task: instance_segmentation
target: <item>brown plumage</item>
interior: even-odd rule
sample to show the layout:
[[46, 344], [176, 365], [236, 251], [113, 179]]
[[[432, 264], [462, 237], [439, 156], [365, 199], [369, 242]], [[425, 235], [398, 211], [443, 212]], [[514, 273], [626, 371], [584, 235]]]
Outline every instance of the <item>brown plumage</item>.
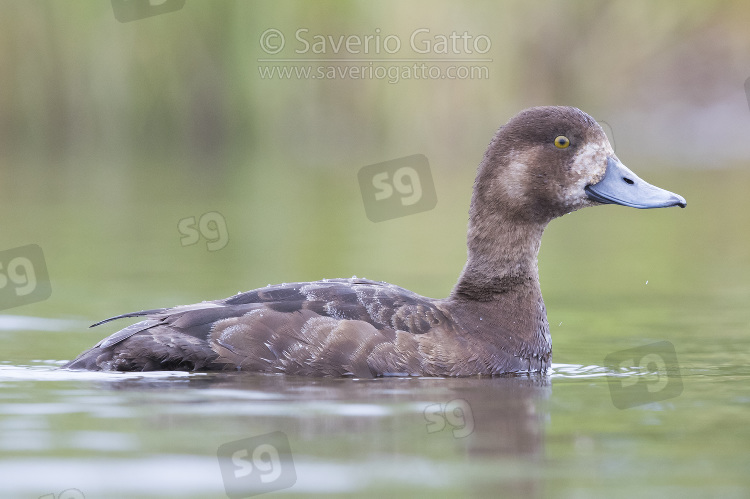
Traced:
[[685, 199], [644, 182], [618, 161], [601, 127], [581, 110], [567, 107], [539, 107], [523, 111], [498, 130], [479, 167], [470, 208], [467, 263], [452, 293], [445, 299], [429, 299], [390, 284], [362, 279], [338, 279], [270, 286], [223, 299], [193, 305], [131, 313], [109, 319], [146, 316], [143, 320], [106, 338], [63, 367], [74, 369], [129, 371], [162, 370], [237, 370], [317, 376], [348, 376], [367, 377], [388, 375], [456, 376], [547, 371], [551, 361], [550, 336], [538, 278], [537, 256], [544, 228], [550, 220], [583, 207], [609, 202], [641, 208], [685, 206]]

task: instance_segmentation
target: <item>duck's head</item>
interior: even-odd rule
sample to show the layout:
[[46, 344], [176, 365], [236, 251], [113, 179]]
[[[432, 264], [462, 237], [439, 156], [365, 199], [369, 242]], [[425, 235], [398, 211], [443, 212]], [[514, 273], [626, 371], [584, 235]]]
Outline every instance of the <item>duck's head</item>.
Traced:
[[518, 222], [545, 223], [554, 218], [584, 207], [602, 204], [618, 204], [637, 208], [686, 207], [686, 201], [683, 197], [650, 184], [641, 179], [620, 162], [600, 125], [589, 115], [576, 108], [551, 106], [525, 109], [499, 129], [488, 149], [477, 176], [475, 191], [477, 205], [492, 206], [497, 213]]

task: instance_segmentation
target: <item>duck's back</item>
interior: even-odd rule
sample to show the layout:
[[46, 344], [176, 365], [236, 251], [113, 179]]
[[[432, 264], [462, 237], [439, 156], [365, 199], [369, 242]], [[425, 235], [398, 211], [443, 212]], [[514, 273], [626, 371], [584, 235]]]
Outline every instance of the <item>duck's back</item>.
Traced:
[[355, 376], [372, 376], [392, 374], [422, 374], [433, 357], [416, 338], [428, 332], [435, 337], [455, 334], [455, 326], [438, 302], [390, 284], [354, 278], [275, 285], [239, 294], [226, 299], [167, 309], [150, 310], [117, 316], [102, 323], [121, 318], [145, 316], [145, 319], [111, 335], [64, 367], [75, 369], [132, 371], [159, 370], [218, 370], [231, 369], [304, 375]]

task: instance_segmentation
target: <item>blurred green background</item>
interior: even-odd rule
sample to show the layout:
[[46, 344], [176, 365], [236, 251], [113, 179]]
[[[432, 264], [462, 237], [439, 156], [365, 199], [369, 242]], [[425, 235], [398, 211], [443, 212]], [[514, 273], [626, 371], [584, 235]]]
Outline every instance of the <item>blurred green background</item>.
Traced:
[[[552, 2], [334, 1], [189, 1], [178, 11], [124, 23], [116, 21], [109, 1], [3, 0], [0, 31], [0, 250], [37, 243], [44, 251], [52, 285], [51, 298], [1, 313], [93, 321], [130, 311], [220, 298], [271, 283], [356, 276], [391, 282], [432, 297], [448, 294], [464, 263], [467, 211], [475, 170], [494, 131], [522, 108], [549, 104], [574, 105], [609, 125], [619, 159], [648, 181], [686, 196], [689, 208], [642, 212], [615, 206], [587, 210], [551, 223], [539, 255], [542, 285], [552, 328], [556, 362], [597, 363], [613, 349], [606, 338], [675, 338], [697, 324], [739, 335], [747, 332], [748, 315], [729, 307], [749, 299], [747, 162], [750, 157], [750, 115], [743, 85], [750, 72], [750, 4], [742, 1], [556, 1]], [[347, 66], [355, 63], [306, 62], [316, 58], [375, 58], [373, 54], [297, 53], [296, 31], [303, 28], [307, 37], [393, 35], [403, 42], [400, 51], [376, 58], [455, 58], [458, 65], [487, 67], [487, 78], [449, 79], [263, 79], [262, 67]], [[439, 201], [431, 211], [378, 223], [367, 219], [356, 175], [362, 166], [420, 153], [428, 157]], [[103, 336], [116, 327], [43, 335], [28, 344], [4, 344], [5, 360], [68, 359]], [[476, 54], [414, 54], [407, 42], [417, 29], [429, 29], [428, 36], [462, 34], [490, 39], [491, 48], [471, 63]], [[204, 240], [182, 247], [178, 222], [210, 212], [222, 214], [229, 241], [221, 250], [209, 251]], [[274, 56], [262, 51], [261, 35], [272, 27], [285, 35], [286, 47]], [[302, 62], [268, 63], [267, 58], [301, 58]]]

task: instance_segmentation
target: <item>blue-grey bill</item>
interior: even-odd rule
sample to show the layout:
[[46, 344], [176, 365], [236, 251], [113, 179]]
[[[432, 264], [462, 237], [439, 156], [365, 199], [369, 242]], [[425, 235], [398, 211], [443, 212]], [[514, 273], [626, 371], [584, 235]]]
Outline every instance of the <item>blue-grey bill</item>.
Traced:
[[611, 204], [617, 204], [642, 209], [670, 207], [675, 206], [686, 207], [686, 200], [680, 195], [655, 186], [646, 182], [637, 176], [617, 159], [613, 157], [608, 157], [608, 163], [604, 177], [598, 183], [587, 186], [585, 190], [589, 198], [600, 203]]

